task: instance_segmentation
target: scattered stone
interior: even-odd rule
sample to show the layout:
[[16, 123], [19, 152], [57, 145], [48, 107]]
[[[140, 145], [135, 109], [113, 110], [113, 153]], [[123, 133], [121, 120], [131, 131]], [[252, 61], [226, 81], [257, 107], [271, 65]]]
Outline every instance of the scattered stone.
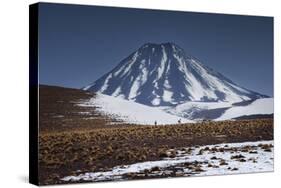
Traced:
[[231, 159], [241, 159], [246, 157], [240, 154], [238, 155], [231, 156]]
[[149, 169], [145, 169], [142, 171], [146, 174], [147, 174], [151, 171]]
[[200, 167], [198, 166], [194, 168], [194, 171], [197, 172], [203, 172], [204, 170]]
[[179, 177], [177, 176], [183, 176], [184, 172], [183, 174], [183, 171], [176, 171], [175, 174], [175, 176]]
[[130, 172], [125, 175], [132, 178], [136, 177], [136, 175], [137, 174], [133, 173]]
[[206, 161], [201, 162], [204, 164], [208, 164], [208, 163], [207, 159]]
[[163, 152], [159, 154], [159, 157], [164, 158], [169, 157], [167, 153], [165, 152]]
[[242, 162], [246, 162], [246, 160], [244, 159], [240, 159], [237, 161]]
[[225, 151], [224, 148], [219, 148], [219, 152], [224, 152]]
[[186, 162], [182, 164], [183, 166], [188, 167], [192, 164], [190, 162]]
[[194, 150], [192, 148], [188, 148], [187, 151], [189, 153], [190, 153]]
[[221, 160], [220, 162], [220, 166], [227, 165], [229, 164], [224, 160]]
[[205, 147], [204, 150], [205, 151], [209, 151], [211, 149], [209, 147]]
[[269, 147], [268, 149], [264, 149], [265, 152], [272, 152], [272, 151]]
[[176, 151], [172, 150], [174, 151], [171, 151], [168, 155], [168, 157], [173, 158], [175, 158], [177, 154]]
[[266, 149], [269, 153], [269, 149], [270, 151], [271, 153], [271, 149], [270, 148], [274, 147], [273, 146], [272, 144], [264, 144], [260, 146], [262, 150], [263, 148], [265, 152]]
[[200, 149], [197, 155], [201, 155], [205, 152], [204, 151], [203, 149]]
[[214, 147], [210, 150], [213, 152], [217, 152], [219, 150], [215, 147]]
[[182, 148], [179, 150], [185, 152], [186, 150], [186, 148]]
[[240, 151], [242, 152], [249, 152], [249, 149], [247, 148], [245, 148]]
[[156, 167], [151, 168], [151, 171], [160, 171], [160, 169], [157, 165]]

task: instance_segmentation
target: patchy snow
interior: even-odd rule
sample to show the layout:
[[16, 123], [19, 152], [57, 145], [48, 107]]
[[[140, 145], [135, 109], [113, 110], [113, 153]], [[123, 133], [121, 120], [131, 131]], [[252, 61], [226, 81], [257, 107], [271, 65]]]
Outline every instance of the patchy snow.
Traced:
[[[174, 171], [174, 174], [178, 173], [182, 176], [189, 176], [218, 175], [261, 172], [266, 172], [273, 171], [273, 141], [257, 141], [259, 142], [229, 143], [213, 145], [209, 145], [197, 147], [190, 147], [185, 150], [178, 150], [177, 155], [173, 158], [164, 158], [158, 161], [150, 161], [137, 163], [128, 165], [116, 166], [109, 171], [101, 172], [91, 172], [82, 174], [75, 176], [67, 176], [62, 178], [63, 181], [99, 181], [122, 180], [126, 179], [126, 176], [134, 172], [136, 176], [145, 174], [144, 170], [147, 170], [146, 177], [169, 175], [171, 167]], [[153, 167], [158, 167], [158, 171], [152, 171]], [[267, 146], [267, 150], [262, 147]], [[190, 150], [190, 153], [185, 151]]]
[[[145, 60], [142, 60], [139, 66], [139, 67], [141, 74], [140, 73], [134, 81], [130, 89], [129, 95], [128, 98], [129, 100], [133, 100], [134, 101], [137, 96], [138, 96], [140, 87], [141, 86], [147, 81], [148, 77], [148, 72], [146, 67], [145, 66]], [[112, 96], [118, 97], [120, 96], [113, 95]], [[121, 93], [120, 91], [119, 93]]]
[[167, 65], [166, 69], [165, 73], [166, 71], [166, 79], [170, 73], [171, 60], [169, 60]]
[[197, 108], [204, 109], [213, 109], [222, 108], [231, 107], [232, 105], [231, 103], [227, 102], [194, 102], [190, 101], [192, 102], [188, 102], [180, 104], [176, 106], [176, 110], [180, 110], [179, 111], [195, 107]]
[[[153, 84], [155, 88], [155, 89], [159, 89], [159, 87], [158, 82], [153, 82]], [[154, 90], [153, 89], [153, 91], [154, 91]]]
[[274, 112], [274, 102], [273, 98], [264, 98], [262, 99], [258, 99], [256, 100], [252, 103], [246, 106], [234, 106], [231, 108], [225, 111], [223, 115], [222, 113], [222, 116], [215, 120], [225, 120], [234, 118], [247, 115], [264, 114], [273, 114]]
[[111, 78], [112, 78], [112, 74], [109, 74], [105, 80], [103, 84], [103, 85], [100, 90], [101, 92], [105, 91], [108, 87], [109, 86], [108, 83]]
[[161, 46], [162, 50], [162, 54], [163, 54], [160, 64], [158, 68], [158, 75], [157, 79], [159, 80], [162, 76], [164, 72], [165, 67], [167, 59], [167, 55], [165, 49], [165, 47], [163, 46]]
[[[97, 93], [96, 97], [91, 99], [90, 101], [84, 102], [78, 105], [81, 106], [88, 106], [86, 107], [92, 106], [99, 107], [96, 109], [105, 115], [108, 115], [114, 118], [127, 122], [127, 123], [146, 124], [154, 125], [154, 123], [156, 120], [158, 125], [167, 124], [175, 124], [179, 121], [179, 117], [167, 113], [157, 108], [151, 107], [130, 101], [110, 96], [99, 93]], [[183, 123], [193, 122], [192, 121], [182, 118], [181, 119]]]
[[173, 101], [172, 96], [173, 96], [173, 92], [166, 90], [163, 91], [163, 96], [162, 97], [164, 101], [171, 102]]
[[[241, 87], [239, 87], [231, 83], [228, 84], [230, 85], [241, 92], [249, 94], [251, 93], [247, 90]], [[249, 100], [248, 98], [247, 100]]]
[[195, 110], [197, 112], [199, 111], [216, 109], [223, 108], [229, 108], [233, 105], [231, 103], [227, 102], [199, 102], [201, 101], [195, 102], [189, 101], [175, 106], [157, 107], [160, 109], [168, 113], [181, 117], [191, 118], [192, 114]]
[[193, 112], [198, 113], [205, 111], [203, 114], [209, 113], [205, 110], [210, 110], [221, 109], [221, 111], [222, 115], [216, 119], [213, 119], [217, 121], [226, 120], [227, 120], [242, 116], [249, 115], [255, 115], [272, 114], [274, 113], [273, 104], [273, 98], [265, 98], [261, 99], [258, 99], [253, 102], [250, 104], [243, 106], [236, 106], [234, 105], [230, 102], [220, 102], [222, 101], [214, 102], [210, 102], [190, 101], [174, 106], [161, 106], [157, 108], [175, 116], [184, 117], [188, 119], [192, 119]]
[[139, 68], [141, 71], [141, 77], [140, 81], [141, 79], [141, 83], [143, 86], [146, 82], [148, 78], [148, 71], [144, 64], [141, 64]]
[[169, 82], [170, 81], [166, 79], [164, 82], [164, 87], [167, 89], [171, 89], [172, 88]]
[[[106, 95], [99, 93], [97, 94], [97, 98], [92, 99], [79, 105], [99, 106], [98, 110], [105, 114], [128, 123], [147, 124], [154, 124], [155, 120], [159, 124], [176, 124], [178, 120], [183, 118], [182, 123], [189, 122], [194, 122], [194, 113], [197, 113], [196, 119], [200, 119], [200, 115], [198, 116], [202, 110], [202, 119], [204, 114], [208, 113], [207, 110], [221, 109], [221, 116], [213, 120], [218, 121], [229, 120], [237, 117], [249, 115], [255, 115], [272, 114], [274, 113], [273, 104], [273, 98], [268, 98], [258, 99], [251, 103], [247, 105], [243, 106], [236, 106], [229, 102], [201, 102], [199, 101], [195, 102], [191, 101], [187, 102], [174, 106], [158, 106], [162, 100], [165, 101], [173, 102], [173, 93], [168, 90], [164, 90], [162, 96], [157, 95], [155, 91], [151, 93], [155, 96], [152, 102], [152, 107], [138, 103], [133, 101], [133, 97], [131, 100], [126, 100], [125, 96], [119, 95], [116, 97]], [[117, 87], [116, 94], [117, 95], [119, 91]], [[135, 91], [134, 96], [138, 94]]]
[[91, 112], [83, 111], [85, 112], [78, 112], [78, 114], [85, 115], [91, 115]]
[[140, 77], [137, 77], [133, 83], [130, 89], [129, 95], [128, 98], [129, 100], [133, 100], [137, 95], [137, 91], [139, 90], [140, 82]]
[[160, 103], [160, 98], [158, 96], [152, 100], [152, 104], [155, 106], [159, 105]]
[[134, 63], [137, 59], [139, 55], [139, 52], [136, 51], [136, 53], [135, 51], [131, 59], [130, 60], [127, 64], [123, 65], [113, 73], [114, 76], [118, 76], [123, 77], [125, 75], [129, 74], [131, 70], [131, 68]]
[[92, 87], [93, 84], [96, 84], [94, 83], [91, 84], [82, 88], [82, 90], [86, 90], [85, 91]]
[[[183, 73], [184, 73], [185, 80], [184, 81], [184, 86], [187, 92], [190, 93], [190, 97], [192, 101], [195, 100], [199, 100], [209, 91], [205, 89], [204, 89], [202, 85], [201, 84], [190, 71], [187, 67], [187, 64], [184, 58], [183, 57], [179, 57], [177, 53], [176, 52], [173, 56], [178, 62], [179, 66], [179, 70]], [[213, 93], [214, 92], [209, 92], [208, 95], [212, 95]], [[214, 97], [215, 97], [215, 95], [211, 96]]]
[[237, 86], [228, 81], [224, 80], [218, 73], [208, 69], [201, 63], [196, 60], [192, 59], [191, 59], [190, 63], [193, 69], [194, 70], [201, 75], [201, 76], [206, 82], [210, 88], [205, 88], [201, 91], [202, 90], [198, 89], [205, 94], [201, 95], [197, 95], [201, 97], [207, 96], [208, 98], [215, 99], [217, 98], [215, 91], [219, 91], [224, 93], [225, 94], [225, 98], [223, 101], [235, 103], [235, 102], [239, 102], [243, 100], [250, 100], [250, 98], [243, 94], [239, 94], [232, 89], [236, 89], [242, 93], [250, 94], [249, 93], [249, 91]]
[[119, 96], [120, 92], [121, 94], [121, 87], [120, 87], [116, 88], [116, 89], [112, 94], [112, 96], [116, 97]]

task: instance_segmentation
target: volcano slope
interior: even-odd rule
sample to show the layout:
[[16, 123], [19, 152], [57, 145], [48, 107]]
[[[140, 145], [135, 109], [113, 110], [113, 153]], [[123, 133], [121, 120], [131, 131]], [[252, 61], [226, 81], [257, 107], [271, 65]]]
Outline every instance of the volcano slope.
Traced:
[[[125, 165], [148, 161], [155, 161], [160, 160], [164, 157], [172, 157], [177, 154], [166, 152], [172, 149], [179, 149], [189, 147], [197, 147], [209, 144], [234, 143], [250, 141], [273, 140], [273, 119], [255, 119], [247, 120], [208, 122], [177, 124], [161, 126], [129, 124], [99, 113], [95, 106], [87, 107], [79, 105], [82, 102], [91, 98], [95, 98], [95, 94], [81, 90], [50, 86], [46, 86], [40, 85], [39, 98], [40, 102], [39, 119], [40, 124], [39, 131], [39, 179], [41, 185], [65, 183], [70, 183], [62, 180], [63, 177], [90, 172], [98, 172], [107, 171], [118, 165]], [[79, 180], [78, 182], [87, 182], [87, 180]], [[148, 178], [145, 174], [142, 178]]]
[[114, 68], [92, 83], [82, 88], [85, 90], [96, 92], [132, 101], [149, 106], [165, 106], [176, 105], [191, 101], [196, 102], [228, 102], [233, 103], [270, 97], [247, 89], [235, 83], [222, 74], [204, 64], [196, 58], [186, 53], [184, 49], [173, 43], [169, 42], [160, 44], [150, 43], [145, 44], [126, 58], [117, 64]]

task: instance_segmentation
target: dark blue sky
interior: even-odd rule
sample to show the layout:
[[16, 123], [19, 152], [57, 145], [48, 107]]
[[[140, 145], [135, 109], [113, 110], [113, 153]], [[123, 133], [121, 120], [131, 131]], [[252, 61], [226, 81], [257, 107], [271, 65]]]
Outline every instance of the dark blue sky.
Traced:
[[158, 43], [173, 42], [181, 47], [189, 54], [199, 59], [203, 63], [226, 76], [236, 83], [246, 88], [265, 94], [273, 96], [273, 17], [241, 16], [218, 14], [204, 14], [188, 12], [162, 11], [154, 10], [132, 9], [86, 6], [42, 3], [39, 7], [39, 51], [40, 83], [45, 84], [76, 88], [80, 88], [94, 81], [112, 69], [122, 60], [145, 43], [150, 42]]

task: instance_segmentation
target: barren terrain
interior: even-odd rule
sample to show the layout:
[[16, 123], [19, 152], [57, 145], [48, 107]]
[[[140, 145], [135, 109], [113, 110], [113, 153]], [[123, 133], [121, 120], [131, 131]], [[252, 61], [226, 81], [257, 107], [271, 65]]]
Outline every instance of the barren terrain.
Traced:
[[[118, 178], [93, 179], [89, 178], [63, 179], [66, 177], [77, 177], [89, 172], [106, 172], [111, 171], [115, 167], [154, 161], [161, 161], [167, 159], [177, 159], [183, 155], [186, 157], [199, 154], [204, 155], [213, 151], [222, 153], [229, 152], [230, 158], [234, 157], [233, 160], [238, 160], [235, 156], [238, 155], [239, 160], [244, 158], [246, 153], [254, 152], [272, 153], [273, 147], [271, 143], [250, 144], [249, 147], [243, 146], [231, 146], [230, 149], [224, 148], [225, 143], [237, 143], [273, 140], [273, 118], [230, 121], [208, 122], [181, 124], [176, 124], [163, 126], [141, 125], [126, 124], [101, 114], [93, 107], [82, 107], [77, 104], [81, 101], [95, 97], [95, 94], [80, 90], [49, 86], [40, 86], [40, 109], [39, 113], [40, 119], [39, 148], [39, 175], [41, 184], [49, 184], [73, 182], [102, 181], [113, 180]], [[175, 166], [153, 166], [154, 170], [144, 169], [138, 176], [136, 172], [123, 174], [119, 179], [130, 179], [151, 178], [154, 171], [170, 170], [172, 174], [163, 174], [159, 173], [152, 177], [180, 176], [184, 176], [184, 174], [176, 175]], [[202, 162], [188, 161], [180, 164], [178, 166], [191, 165], [194, 171], [206, 171]], [[209, 163], [215, 168], [226, 165], [223, 162], [227, 160], [221, 157], [216, 164]], [[235, 166], [231, 166], [229, 170], [240, 172]], [[237, 152], [244, 152], [244, 156], [239, 156]], [[224, 144], [216, 149], [215, 144]], [[204, 145], [212, 145], [208, 149]]]

